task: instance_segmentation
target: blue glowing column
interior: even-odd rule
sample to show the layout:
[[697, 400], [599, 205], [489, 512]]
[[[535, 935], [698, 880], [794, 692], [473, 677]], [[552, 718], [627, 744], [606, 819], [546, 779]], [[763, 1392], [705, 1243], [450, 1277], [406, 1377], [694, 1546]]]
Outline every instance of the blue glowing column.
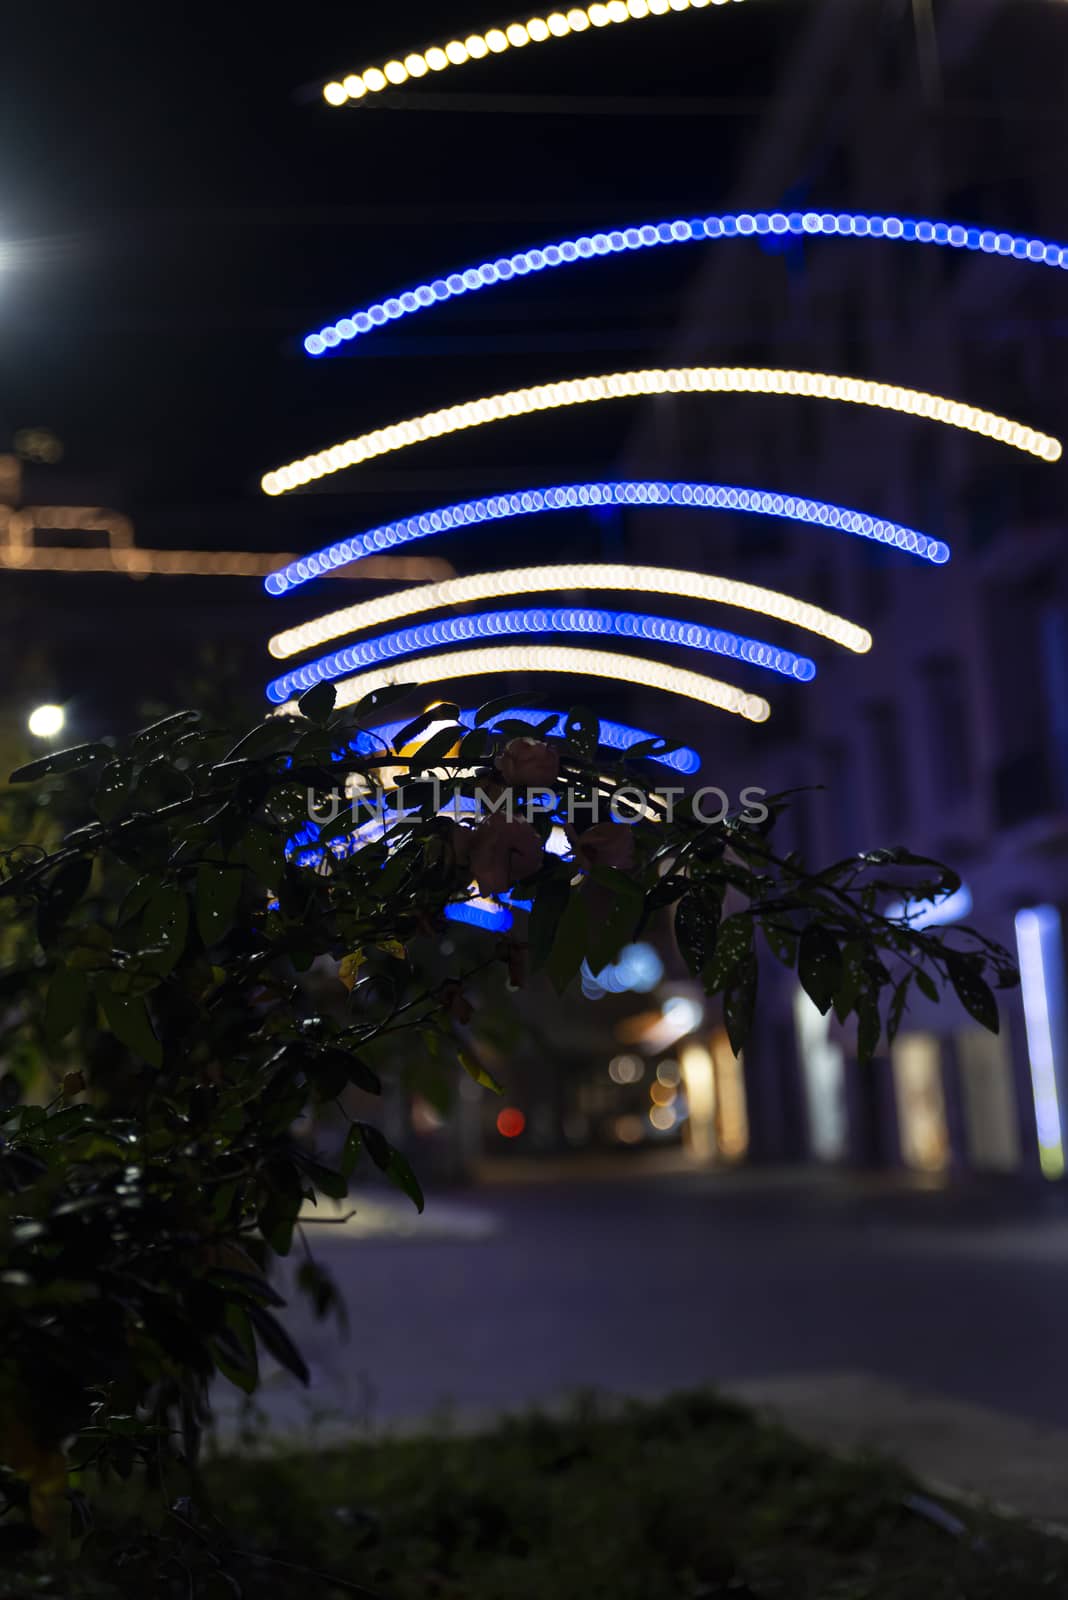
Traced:
[[1061, 1178], [1065, 1172], [1063, 1106], [1066, 1053], [1066, 1007], [1064, 955], [1061, 913], [1051, 904], [1020, 910], [1015, 920], [1022, 993], [1041, 1171], [1047, 1179]]

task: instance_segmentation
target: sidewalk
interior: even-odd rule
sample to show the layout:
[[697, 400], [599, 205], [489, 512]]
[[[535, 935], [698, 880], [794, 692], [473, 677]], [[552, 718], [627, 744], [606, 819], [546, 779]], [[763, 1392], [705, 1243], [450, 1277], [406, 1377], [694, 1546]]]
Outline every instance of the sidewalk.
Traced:
[[934, 1492], [979, 1502], [990, 1509], [1009, 1512], [1050, 1526], [1063, 1537], [1068, 1537], [1068, 1430], [1047, 1427], [861, 1373], [829, 1373], [824, 1375], [759, 1379], [728, 1385], [727, 1393], [810, 1442], [841, 1454], [877, 1454], [902, 1462]]
[[893, 1176], [750, 1169], [735, 1172], [669, 1171], [657, 1162], [634, 1182], [587, 1165], [561, 1182], [512, 1170], [505, 1181], [428, 1197], [424, 1216], [382, 1184], [356, 1192], [343, 1226], [307, 1227], [312, 1247], [336, 1278], [348, 1302], [353, 1338], [346, 1344], [295, 1295], [285, 1321], [312, 1369], [311, 1389], [273, 1380], [260, 1397], [270, 1425], [281, 1434], [306, 1431], [313, 1413], [338, 1430], [418, 1430], [444, 1418], [471, 1428], [507, 1412], [554, 1405], [583, 1388], [619, 1398], [709, 1387], [776, 1408], [794, 1430], [843, 1449], [875, 1448], [901, 1458], [922, 1477], [1047, 1520], [1068, 1522], [1068, 1386], [1061, 1380], [1068, 1313], [1068, 1219], [1060, 1196], [1001, 1187], [925, 1190]]

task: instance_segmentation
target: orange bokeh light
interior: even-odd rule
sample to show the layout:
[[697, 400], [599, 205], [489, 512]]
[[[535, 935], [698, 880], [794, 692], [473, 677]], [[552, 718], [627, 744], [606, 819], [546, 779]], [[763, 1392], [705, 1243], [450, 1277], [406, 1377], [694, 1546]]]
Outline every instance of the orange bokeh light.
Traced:
[[524, 1131], [526, 1124], [526, 1118], [522, 1111], [517, 1108], [509, 1107], [500, 1110], [496, 1120], [497, 1131], [504, 1137], [509, 1139], [519, 1137]]

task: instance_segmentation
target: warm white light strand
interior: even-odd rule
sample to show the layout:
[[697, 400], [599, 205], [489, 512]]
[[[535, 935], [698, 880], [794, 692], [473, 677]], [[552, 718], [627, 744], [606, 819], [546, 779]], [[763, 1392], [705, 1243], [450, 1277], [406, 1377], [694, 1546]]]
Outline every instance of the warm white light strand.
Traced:
[[442, 607], [499, 598], [503, 596], [553, 591], [618, 590], [693, 598], [736, 607], [769, 616], [800, 627], [860, 654], [871, 649], [871, 634], [843, 618], [788, 595], [756, 585], [685, 570], [618, 564], [587, 563], [539, 566], [462, 577], [386, 595], [334, 611], [274, 636], [267, 647], [276, 659], [286, 659], [353, 632]]
[[[770, 705], [763, 698], [701, 674], [642, 658], [610, 651], [552, 646], [491, 646], [419, 658], [345, 679], [338, 684], [336, 705], [340, 708], [354, 704], [367, 694], [392, 684], [424, 685], [473, 676], [511, 672], [568, 674], [608, 679], [641, 687], [660, 689], [742, 717], [753, 722], [764, 722], [770, 715]], [[292, 710], [295, 703], [291, 702], [281, 710]]]
[[726, 4], [731, 0], [608, 0], [603, 2], [506, 24], [445, 43], [348, 74], [343, 79], [327, 82], [322, 91], [324, 100], [334, 108], [422, 78], [531, 44], [540, 44], [612, 25]]
[[740, 392], [830, 400], [903, 413], [977, 433], [1052, 463], [1062, 455], [1061, 442], [1002, 416], [932, 394], [867, 380], [780, 369], [688, 367], [671, 369], [651, 369], [566, 380], [514, 390], [439, 409], [344, 441], [266, 473], [260, 482], [265, 494], [276, 496], [349, 467], [432, 438], [534, 412], [613, 399], [676, 393]]

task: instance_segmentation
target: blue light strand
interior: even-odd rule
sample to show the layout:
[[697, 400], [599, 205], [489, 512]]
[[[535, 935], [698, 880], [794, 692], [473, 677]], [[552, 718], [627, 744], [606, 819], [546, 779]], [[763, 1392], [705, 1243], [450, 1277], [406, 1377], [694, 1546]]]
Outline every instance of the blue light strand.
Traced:
[[497, 932], [508, 932], [514, 923], [513, 911], [531, 912], [533, 902], [515, 899], [509, 894], [503, 894], [488, 905], [476, 898], [467, 902], [455, 902], [448, 905], [444, 911], [447, 920], [470, 925], [486, 931]]
[[411, 542], [464, 527], [521, 516], [610, 505], [678, 507], [736, 512], [774, 517], [821, 526], [884, 544], [938, 565], [948, 562], [951, 553], [947, 544], [899, 523], [835, 504], [756, 488], [684, 481], [617, 480], [535, 488], [462, 502], [396, 520], [340, 541], [304, 557], [269, 575], [264, 581], [265, 590], [276, 598], [318, 577], [359, 560]]
[[472, 903], [451, 903], [445, 907], [445, 916], [448, 921], [473, 926], [483, 931], [502, 933], [512, 929], [514, 919], [511, 911], [503, 906], [498, 906], [493, 909]]
[[726, 214], [645, 224], [558, 241], [454, 272], [359, 310], [305, 337], [305, 352], [317, 358], [388, 323], [428, 309], [451, 298], [472, 294], [525, 275], [610, 255], [668, 245], [720, 239], [771, 236], [842, 236], [928, 244], [1068, 270], [1068, 247], [1038, 238], [952, 222], [909, 219], [892, 215], [808, 211]]
[[[338, 836], [325, 847], [318, 846], [321, 828], [311, 819], [286, 841], [286, 855], [305, 867], [320, 867], [329, 853], [336, 860], [346, 859], [366, 841], [355, 834]], [[353, 756], [363, 759], [377, 755], [387, 758], [394, 753], [395, 743], [412, 719], [406, 719], [360, 731], [345, 748], [335, 752], [330, 759], [339, 765]], [[541, 728], [543, 737], [565, 737], [568, 712], [524, 707], [506, 711], [482, 724], [489, 733], [496, 732], [502, 722], [518, 722], [526, 724], [531, 735]], [[642, 729], [603, 718], [599, 719], [598, 747], [623, 754], [637, 745], [661, 737]], [[651, 754], [646, 758], [689, 777], [701, 769], [701, 757], [693, 748], [682, 746], [674, 750]], [[460, 709], [456, 721], [469, 730], [477, 726], [478, 708]], [[475, 802], [472, 797], [454, 796], [449, 801], [449, 812], [475, 810]], [[381, 836], [377, 823], [364, 823], [357, 834], [368, 833], [368, 839]], [[524, 902], [514, 902], [521, 909], [531, 909]]]
[[330, 681], [384, 661], [434, 647], [473, 640], [521, 634], [574, 633], [634, 638], [699, 650], [740, 661], [807, 683], [817, 674], [812, 659], [724, 629], [669, 618], [594, 608], [527, 607], [441, 619], [391, 632], [332, 652], [274, 679], [266, 689], [266, 697], [277, 705], [323, 681]]
[[[347, 750], [333, 758], [341, 762], [348, 753], [361, 757], [393, 751], [396, 738], [410, 723], [411, 718], [359, 732]], [[506, 712], [484, 724], [488, 732], [495, 732], [502, 721], [527, 723], [531, 734], [552, 718], [557, 720], [545, 729], [544, 737], [565, 737], [567, 712], [523, 707]], [[599, 724], [599, 746], [623, 753], [638, 744], [645, 743], [660, 736], [636, 727], [601, 718]], [[650, 759], [688, 775], [700, 771], [701, 759], [696, 751], [687, 746], [673, 751], [651, 755]], [[459, 710], [457, 720], [468, 729], [476, 727], [478, 708]]]

